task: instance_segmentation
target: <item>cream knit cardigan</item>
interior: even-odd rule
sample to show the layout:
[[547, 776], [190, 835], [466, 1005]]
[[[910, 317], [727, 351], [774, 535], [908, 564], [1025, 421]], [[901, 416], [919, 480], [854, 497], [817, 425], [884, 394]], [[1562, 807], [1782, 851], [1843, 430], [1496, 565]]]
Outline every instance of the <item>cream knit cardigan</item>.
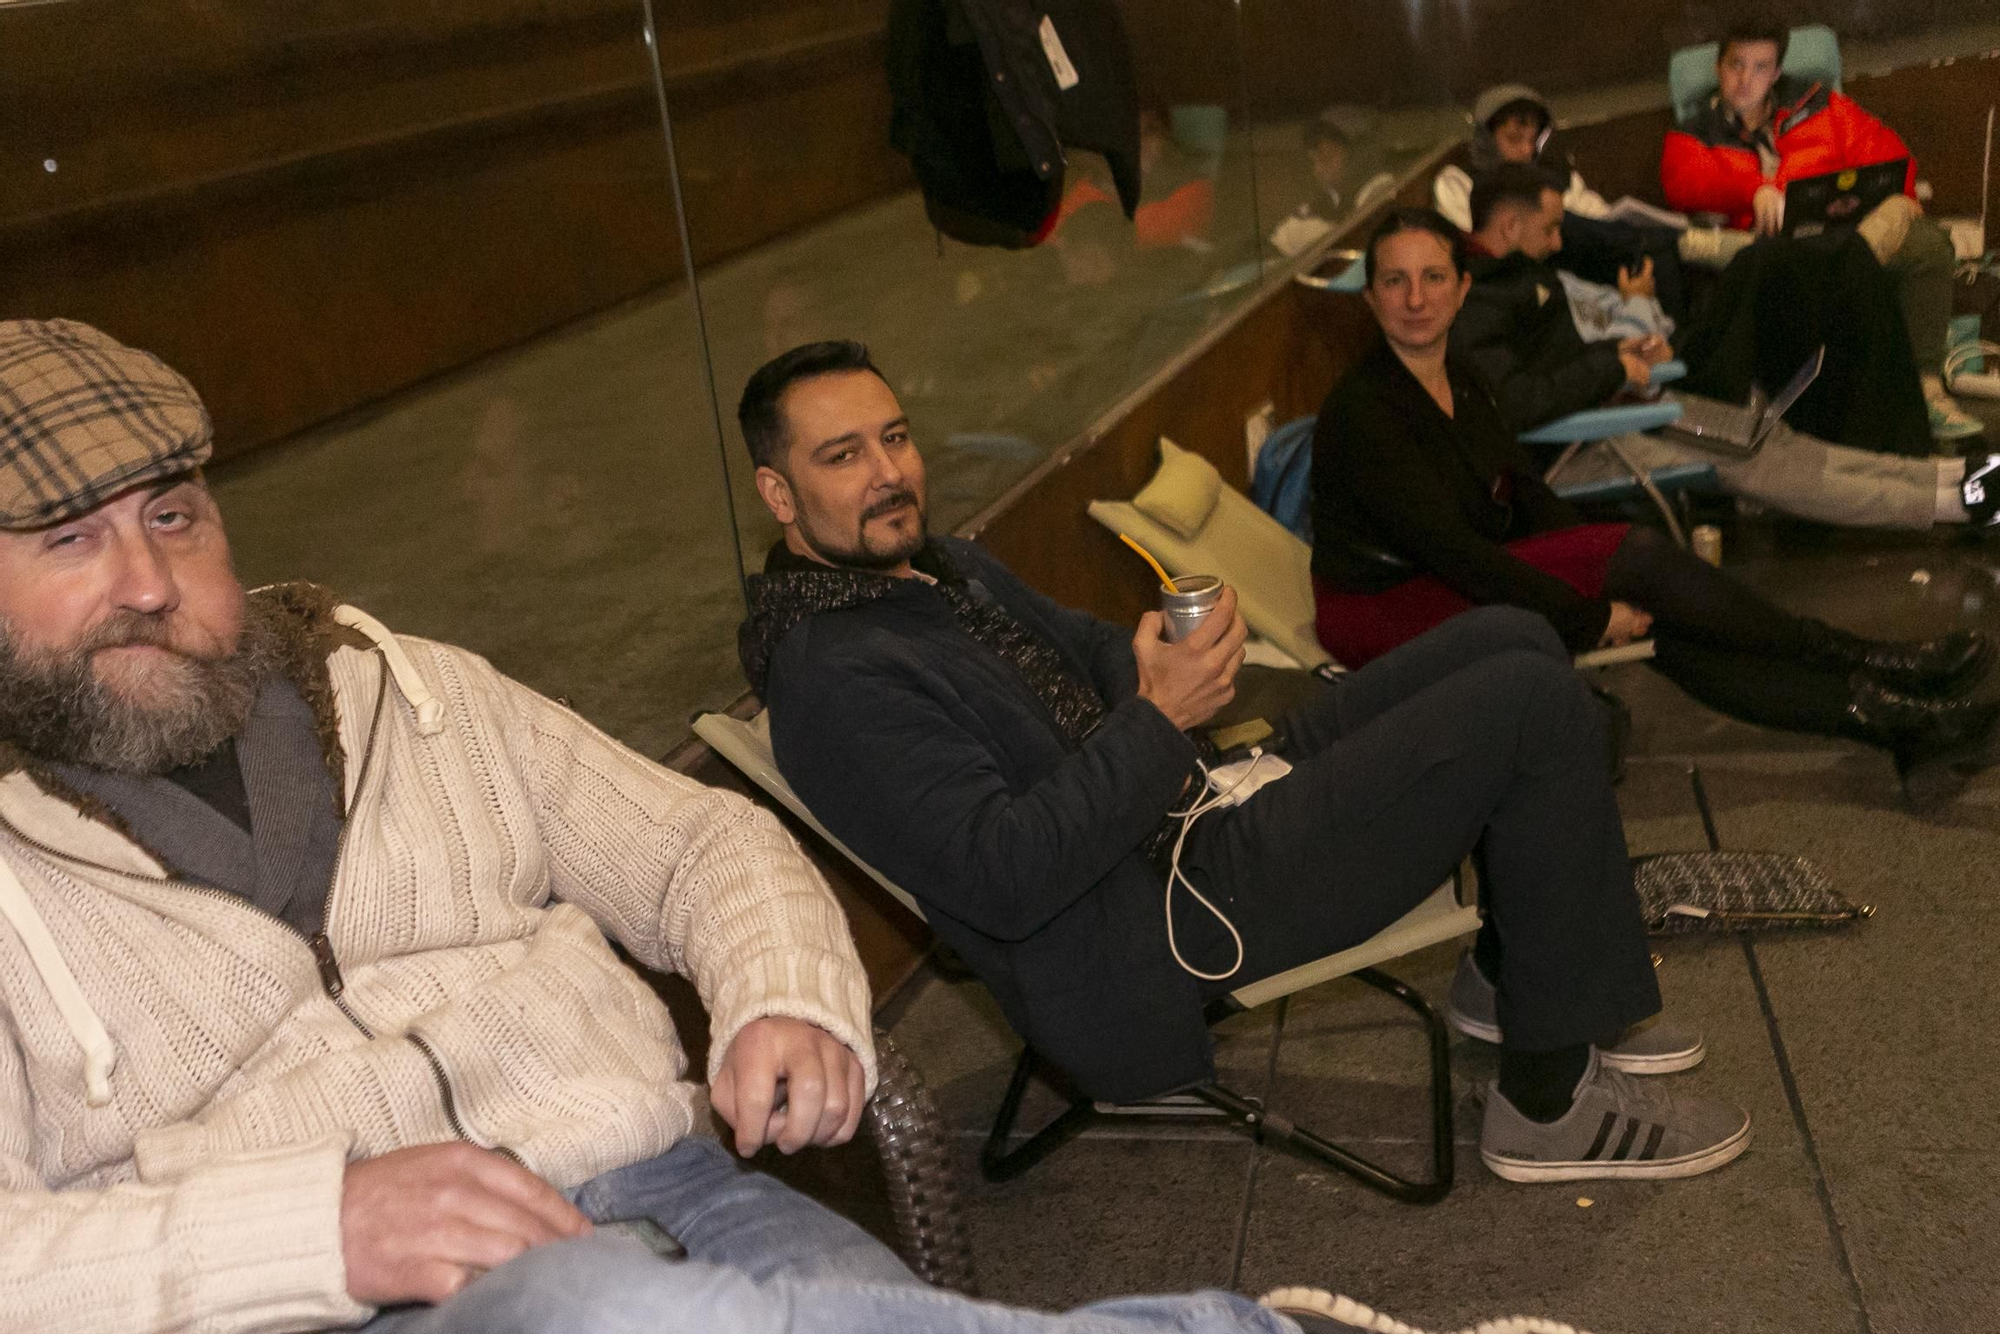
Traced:
[[874, 1083], [868, 991], [838, 905], [780, 825], [748, 802], [661, 769], [462, 650], [384, 633], [389, 650], [340, 647], [324, 658], [342, 753], [347, 819], [327, 917], [330, 969], [295, 931], [235, 896], [174, 881], [142, 847], [18, 770], [0, 781], [0, 874], [12, 894], [0, 919], [0, 1331], [283, 1331], [353, 1325], [372, 1313], [347, 1297], [338, 1221], [344, 1164], [401, 1147], [462, 1138], [508, 1151], [560, 1188], [665, 1151], [707, 1115], [664, 1006], [610, 950], [606, 932], [648, 966], [689, 976], [713, 1019], [712, 1069], [745, 1022], [778, 1014], [817, 1023], [860, 1054]]

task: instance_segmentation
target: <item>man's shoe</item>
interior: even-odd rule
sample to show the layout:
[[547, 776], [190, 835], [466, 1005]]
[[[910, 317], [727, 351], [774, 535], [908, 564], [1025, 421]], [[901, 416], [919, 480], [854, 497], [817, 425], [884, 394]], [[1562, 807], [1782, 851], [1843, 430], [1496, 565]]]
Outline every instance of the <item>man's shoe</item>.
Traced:
[[1493, 1083], [1488, 1086], [1480, 1156], [1493, 1173], [1510, 1181], [1537, 1182], [1606, 1178], [1658, 1179], [1691, 1176], [1715, 1170], [1740, 1155], [1751, 1142], [1748, 1114], [1726, 1101], [1680, 1093], [1658, 1084], [1643, 1083], [1604, 1064], [1596, 1052], [1577, 1086], [1570, 1111], [1554, 1122], [1540, 1123], [1523, 1116]]
[[[1413, 1327], [1346, 1297], [1321, 1288], [1283, 1287], [1272, 1290], [1259, 1299], [1259, 1305], [1291, 1319], [1306, 1334], [1335, 1334], [1346, 1331], [1401, 1331], [1407, 1334], [1422, 1334]], [[1475, 1328], [1481, 1334], [1582, 1334], [1570, 1326], [1548, 1318], [1515, 1317], [1479, 1321]]]
[[1861, 672], [1852, 681], [1845, 734], [1891, 752], [1910, 808], [1926, 812], [1957, 794], [1969, 774], [1989, 765], [1996, 723], [2000, 723], [2000, 700], [1949, 700], [1914, 696], [1880, 685]]
[[[1598, 1052], [1605, 1065], [1628, 1074], [1657, 1075], [1687, 1070], [1705, 1058], [1705, 1041], [1697, 1028], [1661, 1015], [1628, 1029], [1614, 1046]], [[1447, 1022], [1467, 1036], [1498, 1045], [1502, 1037], [1497, 1018], [1497, 991], [1479, 970], [1470, 949], [1462, 952], [1447, 1000]]]

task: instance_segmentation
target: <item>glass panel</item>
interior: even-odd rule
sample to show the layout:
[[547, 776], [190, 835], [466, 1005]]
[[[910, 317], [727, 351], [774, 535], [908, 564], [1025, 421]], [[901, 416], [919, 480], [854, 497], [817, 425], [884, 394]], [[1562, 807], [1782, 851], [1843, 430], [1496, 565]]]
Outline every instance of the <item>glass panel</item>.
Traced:
[[732, 635], [742, 609], [725, 489], [680, 254], [653, 73], [635, 1], [450, 0], [417, 8], [376, 0], [297, 8], [229, 0], [0, 6], [0, 46], [9, 51], [0, 193], [0, 313], [74, 316], [159, 353], [190, 376], [209, 401], [219, 434], [213, 477], [246, 583], [301, 577], [321, 581], [397, 628], [467, 645], [652, 754], [683, 737], [689, 711], [739, 694]]
[[[1042, 244], [1016, 250], [967, 244], [934, 228], [905, 159], [891, 147], [883, 5], [773, 5], [760, 32], [736, 14], [674, 29], [674, 9], [662, 8], [661, 56], [735, 488], [746, 567], [757, 569], [777, 532], [754, 494], [733, 411], [749, 373], [772, 356], [808, 340], [849, 337], [866, 341], [911, 415], [928, 464], [932, 529], [944, 532], [966, 520], [1050, 452], [1074, 437], [1257, 290], [1261, 247], [1233, 5], [1190, 6], [1166, 19], [1147, 6], [1122, 4], [1140, 102], [1142, 192], [1136, 224], [1123, 216], [1111, 167], [1098, 153], [1068, 152], [1056, 226]], [[719, 83], [699, 60], [723, 33], [739, 53], [731, 80]], [[770, 28], [782, 11], [784, 41]]]

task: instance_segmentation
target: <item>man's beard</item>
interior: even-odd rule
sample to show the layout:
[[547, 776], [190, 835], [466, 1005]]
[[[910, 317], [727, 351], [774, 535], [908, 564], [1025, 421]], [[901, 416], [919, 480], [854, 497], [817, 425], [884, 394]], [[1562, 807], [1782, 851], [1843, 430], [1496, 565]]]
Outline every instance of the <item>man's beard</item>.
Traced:
[[[253, 615], [247, 619], [235, 651], [219, 659], [195, 656], [173, 648], [170, 627], [157, 617], [125, 610], [108, 619], [76, 646], [57, 652], [22, 650], [12, 626], [0, 621], [0, 735], [40, 758], [137, 775], [157, 775], [201, 759], [241, 732], [248, 719], [262, 683], [278, 657], [272, 627]], [[149, 701], [142, 703], [99, 680], [92, 663], [97, 651], [127, 645], [152, 645], [167, 652], [146, 666]]]
[[[914, 491], [905, 489], [871, 505], [860, 515], [854, 547], [835, 545], [827, 540], [812, 527], [803, 506], [797, 510], [796, 523], [800, 536], [809, 548], [826, 561], [837, 566], [865, 570], [890, 570], [911, 559], [927, 543], [927, 516]], [[886, 546], [870, 545], [866, 537], [867, 521], [901, 507], [907, 501], [915, 510], [918, 522], [913, 533]]]

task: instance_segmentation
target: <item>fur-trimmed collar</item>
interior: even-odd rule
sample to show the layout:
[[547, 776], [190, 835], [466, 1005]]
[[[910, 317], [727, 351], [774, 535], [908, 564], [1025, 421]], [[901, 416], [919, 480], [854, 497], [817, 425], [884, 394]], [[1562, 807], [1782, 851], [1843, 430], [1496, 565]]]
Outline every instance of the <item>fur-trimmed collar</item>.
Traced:
[[[246, 600], [246, 619], [257, 618], [272, 628], [279, 670], [312, 709], [322, 755], [334, 779], [336, 793], [345, 793], [345, 756], [339, 741], [339, 719], [327, 662], [334, 649], [345, 646], [368, 649], [373, 646], [366, 637], [333, 621], [332, 613], [339, 600], [331, 591], [310, 582], [299, 581], [263, 587], [251, 593]], [[83, 816], [105, 825], [134, 842], [139, 842], [124, 821], [99, 799], [78, 791], [62, 779], [47, 763], [8, 739], [0, 739], [0, 779], [19, 772], [29, 776], [43, 792], [76, 808]]]

